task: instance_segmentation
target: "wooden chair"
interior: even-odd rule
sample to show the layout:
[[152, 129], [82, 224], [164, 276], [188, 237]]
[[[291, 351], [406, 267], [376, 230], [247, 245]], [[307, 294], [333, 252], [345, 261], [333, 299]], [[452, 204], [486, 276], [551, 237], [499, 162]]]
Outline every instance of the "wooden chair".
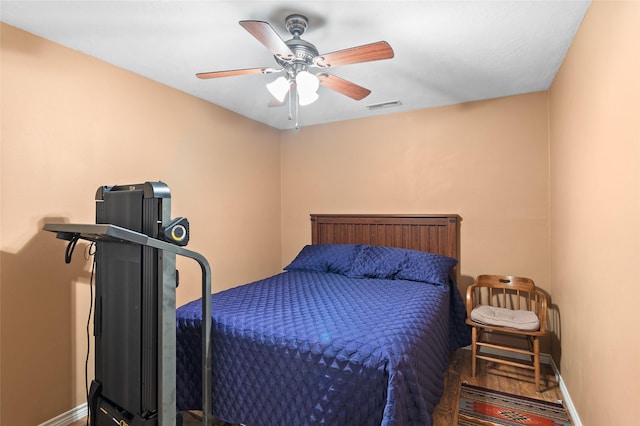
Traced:
[[[477, 358], [489, 361], [534, 370], [536, 391], [540, 392], [540, 364], [539, 339], [546, 334], [547, 300], [545, 294], [536, 288], [533, 280], [521, 277], [496, 275], [478, 275], [476, 283], [467, 288], [466, 297], [467, 324], [472, 325], [472, 377], [475, 377]], [[514, 358], [505, 359], [478, 351], [481, 347], [506, 351], [517, 354], [531, 356], [531, 362]], [[526, 345], [514, 345], [513, 336], [526, 340]], [[504, 339], [505, 334], [511, 338]]]

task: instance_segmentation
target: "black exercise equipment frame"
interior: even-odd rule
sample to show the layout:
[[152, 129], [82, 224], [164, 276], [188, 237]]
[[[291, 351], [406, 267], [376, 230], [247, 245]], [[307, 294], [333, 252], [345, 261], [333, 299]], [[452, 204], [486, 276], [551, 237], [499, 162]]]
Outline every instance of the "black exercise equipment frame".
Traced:
[[[207, 259], [198, 253], [135, 231], [111, 224], [45, 224], [43, 230], [56, 233], [58, 238], [67, 240], [80, 239], [94, 242], [104, 241], [138, 245], [161, 250], [168, 253], [193, 259], [200, 265], [202, 273], [202, 400], [202, 425], [208, 425], [211, 407], [211, 270]], [[158, 400], [158, 426], [175, 426], [176, 422], [176, 292], [175, 271], [169, 271], [164, 265], [158, 289], [158, 331], [158, 384], [157, 388]]]

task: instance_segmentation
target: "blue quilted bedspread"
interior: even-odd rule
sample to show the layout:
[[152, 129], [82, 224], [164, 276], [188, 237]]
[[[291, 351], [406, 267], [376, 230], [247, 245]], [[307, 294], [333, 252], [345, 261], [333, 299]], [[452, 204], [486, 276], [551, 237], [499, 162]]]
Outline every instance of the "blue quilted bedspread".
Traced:
[[[212, 295], [212, 358], [213, 413], [218, 419], [250, 425], [297, 425], [316, 424], [339, 425], [430, 425], [432, 412], [443, 392], [444, 373], [448, 366], [450, 350], [469, 344], [469, 328], [464, 324], [465, 314], [463, 301], [455, 285], [440, 285], [397, 279], [352, 278], [335, 273], [292, 270], [269, 278]], [[201, 302], [197, 300], [179, 308], [177, 314], [177, 401], [179, 410], [201, 409]]]

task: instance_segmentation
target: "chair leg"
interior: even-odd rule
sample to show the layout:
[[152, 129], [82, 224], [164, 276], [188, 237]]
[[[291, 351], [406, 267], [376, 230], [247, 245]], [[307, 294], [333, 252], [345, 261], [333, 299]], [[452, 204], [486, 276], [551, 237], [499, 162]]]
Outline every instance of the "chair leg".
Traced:
[[472, 351], [471, 372], [471, 376], [474, 377], [476, 376], [476, 365], [477, 359], [476, 361], [477, 349], [477, 329], [476, 327], [472, 327]]
[[536, 337], [533, 342], [534, 362], [535, 379], [535, 383], [536, 391], [539, 392], [541, 391], [540, 382], [540, 362], [539, 343], [539, 339]]

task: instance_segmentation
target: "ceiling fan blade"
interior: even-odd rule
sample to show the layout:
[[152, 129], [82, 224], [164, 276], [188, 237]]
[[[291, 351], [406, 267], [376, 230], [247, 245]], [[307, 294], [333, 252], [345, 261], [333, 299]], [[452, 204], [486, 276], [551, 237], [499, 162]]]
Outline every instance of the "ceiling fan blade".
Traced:
[[321, 67], [333, 67], [350, 64], [373, 61], [393, 58], [394, 54], [393, 50], [389, 44], [385, 41], [377, 42], [329, 53], [318, 56], [314, 61], [314, 65]]
[[247, 20], [238, 22], [242, 26], [270, 51], [275, 55], [285, 59], [289, 59], [293, 58], [294, 54], [287, 45], [269, 23], [262, 21]]
[[225, 77], [242, 75], [261, 74], [265, 74], [274, 72], [278, 71], [271, 68], [250, 68], [248, 69], [244, 69], [230, 70], [209, 72], [197, 73], [196, 76], [201, 79], [207, 79]]
[[361, 100], [368, 96], [372, 91], [349, 81], [333, 75], [324, 73], [322, 73], [317, 75], [321, 85], [325, 86], [355, 100]]

